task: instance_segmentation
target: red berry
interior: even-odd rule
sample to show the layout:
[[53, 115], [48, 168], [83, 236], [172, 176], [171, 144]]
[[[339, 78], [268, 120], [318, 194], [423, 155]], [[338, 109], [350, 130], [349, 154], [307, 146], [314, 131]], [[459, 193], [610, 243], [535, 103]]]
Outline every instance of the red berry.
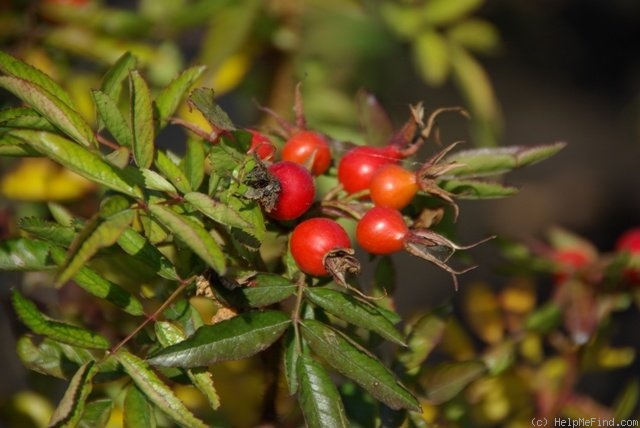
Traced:
[[296, 163], [286, 161], [282, 161], [273, 164], [268, 167], [268, 171], [280, 182], [280, 192], [274, 206], [267, 214], [271, 217], [278, 220], [289, 220], [297, 218], [306, 212], [313, 202], [315, 195], [315, 189], [313, 177], [304, 167]]
[[640, 253], [640, 227], [636, 227], [628, 230], [621, 235], [618, 239], [615, 246], [616, 250], [621, 251], [627, 251], [633, 254], [637, 254]]
[[419, 189], [417, 182], [416, 174], [396, 164], [388, 164], [378, 169], [373, 176], [370, 185], [370, 196], [375, 205], [393, 208], [400, 210], [407, 206], [411, 201]]
[[577, 249], [564, 249], [556, 251], [553, 255], [553, 259], [556, 264], [556, 269], [554, 275], [555, 282], [560, 283], [564, 282], [581, 269], [588, 265], [592, 258], [584, 252]]
[[253, 153], [254, 151], [261, 160], [269, 160], [275, 155], [276, 149], [274, 145], [268, 137], [261, 133], [255, 130], [249, 129], [248, 131], [252, 134], [251, 143], [248, 153]]
[[362, 248], [372, 254], [390, 254], [401, 250], [404, 246], [404, 241], [409, 231], [400, 212], [395, 209], [384, 207], [372, 207], [362, 218], [358, 223], [356, 229], [356, 237], [357, 241]]
[[336, 222], [330, 219], [324, 218], [313, 218], [305, 221], [296, 226], [292, 233], [290, 243], [291, 253], [297, 265], [305, 273], [316, 276], [323, 276], [328, 275], [324, 262], [325, 256], [332, 250], [343, 248], [350, 248], [351, 244], [348, 236], [344, 229]]
[[324, 136], [312, 131], [304, 130], [296, 133], [289, 138], [282, 148], [282, 160], [295, 162], [306, 166], [313, 155], [313, 162], [311, 166], [311, 173], [317, 176], [322, 175], [329, 168], [331, 161], [331, 154], [329, 146]]
[[338, 166], [338, 179], [347, 193], [354, 193], [369, 188], [374, 173], [383, 166], [395, 163], [399, 160], [400, 156], [396, 148], [392, 146], [382, 147], [359, 146], [346, 153], [342, 158]]

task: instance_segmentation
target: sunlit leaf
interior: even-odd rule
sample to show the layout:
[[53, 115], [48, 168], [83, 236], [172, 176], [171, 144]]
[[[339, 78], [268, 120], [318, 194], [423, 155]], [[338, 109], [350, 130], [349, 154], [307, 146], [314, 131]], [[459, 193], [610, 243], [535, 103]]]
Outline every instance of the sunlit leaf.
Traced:
[[206, 157], [204, 145], [202, 141], [197, 139], [189, 138], [187, 141], [187, 149], [181, 165], [183, 170], [189, 180], [192, 189], [198, 189], [204, 180], [205, 172], [205, 157]]
[[23, 140], [39, 152], [74, 172], [90, 180], [135, 198], [141, 197], [142, 193], [135, 183], [118, 169], [101, 159], [98, 155], [91, 152], [67, 139], [51, 133], [34, 131], [21, 130], [12, 132], [17, 137]]
[[453, 194], [459, 199], [488, 199], [508, 197], [516, 194], [519, 190], [518, 188], [493, 182], [476, 180], [454, 180], [444, 180], [439, 182], [439, 186], [444, 190]]
[[130, 71], [135, 69], [137, 62], [136, 58], [129, 52], [126, 52], [114, 63], [104, 76], [101, 85], [100, 90], [109, 96], [113, 100], [117, 102], [119, 101], [124, 80], [128, 77]]
[[196, 66], [188, 69], [183, 72], [177, 77], [165, 88], [159, 93], [155, 100], [155, 104], [158, 114], [158, 119], [162, 127], [167, 119], [174, 114], [185, 94], [189, 89], [205, 70], [206, 66]]
[[425, 369], [425, 374], [421, 380], [422, 385], [425, 387], [428, 399], [435, 404], [443, 403], [453, 398], [460, 392], [470, 383], [484, 374], [486, 370], [484, 364], [478, 361], [466, 361], [464, 362], [447, 362]]
[[19, 220], [19, 226], [20, 228], [35, 237], [53, 244], [60, 245], [67, 248], [72, 242], [77, 233], [73, 227], [63, 226], [55, 222], [47, 221], [37, 217], [26, 217]]
[[447, 157], [447, 161], [454, 161], [460, 163], [461, 165], [451, 170], [448, 174], [458, 176], [477, 176], [502, 174], [514, 169], [534, 164], [553, 156], [565, 147], [567, 143], [561, 142], [557, 142], [549, 144], [532, 146], [510, 146], [494, 148], [486, 148], [466, 150], [457, 152]]
[[351, 295], [327, 288], [321, 287], [305, 288], [305, 295], [315, 304], [321, 307], [335, 316], [355, 325], [375, 332], [384, 338], [400, 345], [406, 346], [403, 336], [385, 316], [381, 314], [379, 310], [370, 303], [357, 299]]
[[149, 168], [153, 162], [154, 154], [154, 148], [155, 130], [151, 97], [148, 86], [138, 71], [134, 70], [129, 73], [131, 112], [131, 125], [133, 136], [133, 153], [136, 164], [141, 168]]
[[162, 151], [157, 151], [156, 154], [155, 165], [163, 176], [169, 180], [181, 193], [188, 193], [192, 191], [189, 179], [186, 176], [180, 167], [171, 160], [167, 154]]
[[168, 207], [161, 205], [150, 205], [149, 210], [153, 215], [156, 218], [199, 256], [204, 261], [219, 274], [223, 274], [226, 268], [225, 257], [217, 243], [207, 230], [195, 222], [185, 217], [178, 214]]
[[8, 76], [0, 76], [0, 87], [4, 88], [12, 93], [34, 109], [55, 126], [74, 140], [88, 147], [97, 147], [97, 142], [91, 128], [87, 123], [76, 111], [72, 110], [69, 106], [46, 90], [39, 86], [25, 80], [19, 78]]
[[[195, 368], [191, 369], [187, 369], [187, 375], [193, 384], [207, 399], [212, 409], [218, 409], [220, 406], [220, 398], [214, 385], [211, 372], [206, 368]], [[169, 322], [156, 322], [155, 327], [157, 337], [162, 346], [165, 347], [181, 342], [187, 338], [186, 334], [177, 326]]]
[[86, 348], [105, 349], [109, 348], [109, 342], [102, 336], [80, 327], [50, 319], [39, 311], [34, 303], [22, 296], [17, 289], [12, 289], [12, 301], [14, 309], [19, 319], [36, 334], [43, 335], [55, 340], [77, 346]]
[[57, 132], [57, 128], [36, 111], [34, 109], [23, 107], [17, 107], [0, 110], [0, 127], [40, 130], [51, 132]]
[[301, 324], [301, 331], [304, 338], [315, 353], [326, 361], [333, 367], [345, 376], [353, 380], [369, 392], [373, 396], [393, 409], [405, 408], [418, 411], [420, 407], [418, 402], [412, 394], [404, 387], [400, 385], [392, 373], [379, 361], [356, 345], [339, 332], [318, 321], [306, 319]]
[[30, 146], [23, 140], [15, 137], [10, 134], [0, 134], [0, 156], [29, 157], [40, 156], [40, 153]]
[[[73, 277], [74, 282], [83, 289], [95, 296], [104, 299], [121, 308], [128, 313], [136, 316], [145, 314], [143, 308], [139, 300], [126, 290], [107, 279], [102, 275], [86, 266], [82, 266]], [[64, 251], [54, 246], [51, 250], [51, 254], [56, 263], [60, 265], [64, 264], [65, 256]]]
[[105, 398], [86, 403], [84, 411], [81, 419], [78, 423], [78, 428], [102, 428], [106, 426], [111, 414], [113, 407], [113, 402], [111, 399]]
[[462, 18], [467, 14], [472, 12], [480, 6], [485, 0], [458, 0], [454, 1], [446, 0], [429, 0], [431, 1], [425, 2], [421, 13], [424, 20], [427, 23], [439, 25], [446, 24], [452, 21]]
[[414, 57], [421, 75], [427, 83], [434, 86], [438, 86], [444, 83], [449, 73], [450, 67], [447, 41], [436, 30], [430, 29], [420, 33], [416, 39], [413, 46], [414, 50]]
[[20, 78], [37, 85], [44, 89], [60, 100], [69, 107], [73, 109], [74, 105], [68, 93], [46, 74], [34, 67], [4, 52], [0, 51], [0, 70], [6, 74]]
[[166, 179], [160, 174], [152, 170], [148, 169], [142, 169], [141, 172], [144, 178], [145, 186], [147, 189], [160, 191], [172, 194], [177, 194], [177, 191], [173, 185]]
[[414, 323], [411, 327], [410, 333], [407, 339], [408, 349], [400, 351], [399, 359], [402, 363], [409, 374], [415, 374], [424, 362], [439, 343], [446, 325], [444, 319], [437, 314], [433, 313], [429, 313], [424, 315]]
[[218, 223], [231, 227], [236, 227], [242, 229], [246, 229], [251, 227], [251, 224], [244, 220], [241, 216], [235, 209], [224, 203], [217, 201], [202, 193], [196, 192], [192, 192], [184, 195], [184, 199], [195, 207], [199, 211]]
[[17, 340], [16, 347], [16, 352], [21, 361], [26, 368], [46, 375], [56, 377], [62, 379], [67, 379], [77, 370], [78, 366], [65, 357], [59, 344], [49, 339], [45, 339], [37, 343], [31, 335], [26, 335]]
[[97, 370], [95, 363], [91, 361], [81, 367], [72, 378], [68, 387], [63, 397], [51, 418], [48, 427], [59, 427], [76, 426], [84, 411], [85, 403], [92, 389], [92, 385], [91, 381]]
[[113, 99], [108, 95], [98, 90], [93, 90], [92, 94], [97, 113], [100, 119], [107, 129], [113, 136], [118, 143], [126, 147], [133, 147], [133, 135], [131, 131], [131, 127]]
[[175, 422], [180, 425], [186, 428], [205, 428], [208, 426], [193, 415], [183, 403], [177, 398], [173, 392], [143, 360], [128, 352], [121, 350], [115, 356], [140, 390], [145, 394], [148, 400], [161, 410]]
[[229, 131], [233, 131], [235, 127], [226, 112], [216, 103], [213, 89], [207, 88], [196, 88], [191, 94], [189, 99], [202, 113], [212, 126], [215, 129]]
[[300, 404], [305, 420], [307, 426], [311, 428], [338, 427], [349, 427], [350, 425], [346, 417], [345, 412], [340, 395], [332, 380], [321, 365], [310, 357], [302, 355], [297, 360], [297, 373], [300, 385], [299, 396]]
[[290, 324], [291, 320], [285, 313], [277, 311], [267, 311], [259, 312], [255, 311], [245, 313], [213, 325], [207, 325], [199, 328], [194, 334], [184, 341], [161, 350], [148, 360], [151, 364], [166, 367], [199, 367], [209, 365], [219, 361], [233, 360], [245, 358], [255, 354], [267, 348], [280, 337]]
[[155, 414], [154, 416], [153, 408], [147, 399], [144, 393], [140, 389], [135, 383], [127, 387], [124, 401], [123, 416], [123, 428], [152, 428], [156, 427]]
[[160, 276], [170, 280], [178, 280], [179, 278], [173, 266], [169, 260], [154, 246], [143, 236], [131, 228], [127, 228], [119, 237], [117, 243], [126, 253], [135, 257], [148, 266]]
[[447, 30], [447, 38], [451, 41], [459, 44], [464, 47], [477, 52], [486, 53], [492, 53], [497, 49], [500, 43], [500, 39], [498, 31], [492, 23], [482, 19], [470, 18], [455, 24], [455, 25]]
[[0, 271], [29, 271], [50, 269], [55, 266], [49, 256], [49, 249], [50, 245], [44, 242], [21, 238], [0, 240]]
[[62, 268], [56, 281], [58, 285], [63, 284], [76, 274], [100, 249], [114, 245], [122, 233], [131, 225], [135, 214], [133, 210], [126, 210], [115, 214], [101, 221], [87, 223], [84, 230], [76, 239], [69, 252], [66, 263]]

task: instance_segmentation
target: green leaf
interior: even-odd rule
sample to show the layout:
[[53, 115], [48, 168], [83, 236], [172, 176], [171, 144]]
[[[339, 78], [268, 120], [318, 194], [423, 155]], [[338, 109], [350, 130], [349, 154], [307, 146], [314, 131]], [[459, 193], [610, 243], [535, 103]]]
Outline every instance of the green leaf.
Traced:
[[232, 131], [236, 129], [229, 117], [215, 101], [214, 91], [210, 88], [197, 88], [190, 94], [189, 101], [200, 111], [215, 130]]
[[126, 253], [133, 256], [156, 272], [163, 278], [171, 280], [180, 280], [171, 262], [154, 246], [143, 236], [131, 228], [127, 228], [119, 237], [117, 243]]
[[205, 66], [196, 66], [188, 69], [183, 72], [177, 77], [165, 88], [159, 93], [155, 100], [155, 105], [157, 110], [159, 123], [161, 127], [165, 124], [168, 118], [174, 114], [185, 94], [198, 78], [199, 78], [206, 68]]
[[399, 356], [399, 360], [404, 366], [408, 374], [416, 374], [424, 362], [439, 343], [446, 326], [446, 321], [436, 314], [432, 313], [428, 313], [420, 318], [412, 327], [408, 339], [408, 349], [401, 351]]
[[267, 348], [278, 339], [287, 328], [291, 321], [285, 313], [277, 311], [267, 311], [259, 312], [255, 311], [245, 313], [213, 325], [208, 325], [201, 327], [190, 337], [184, 341], [163, 349], [148, 360], [151, 364], [166, 367], [197, 367], [206, 366], [221, 361], [242, 359], [253, 355]]
[[24, 297], [16, 289], [12, 289], [12, 300], [13, 306], [19, 319], [36, 334], [43, 335], [55, 340], [84, 348], [105, 349], [109, 348], [109, 342], [104, 337], [80, 327], [52, 320], [44, 315], [37, 309], [36, 305]]
[[76, 219], [73, 213], [70, 212], [67, 208], [60, 204], [53, 202], [48, 202], [47, 206], [53, 218], [58, 224], [69, 227], [73, 227], [76, 223]]
[[181, 193], [188, 193], [192, 191], [189, 180], [179, 166], [174, 163], [164, 151], [157, 151], [156, 154], [155, 165], [162, 175], [164, 175]]
[[73, 109], [74, 105], [68, 93], [46, 74], [32, 66], [4, 52], [0, 51], [0, 70], [9, 75], [20, 78], [37, 85], [47, 91], [60, 100], [69, 107]]
[[375, 332], [384, 338], [403, 346], [407, 346], [403, 336], [385, 316], [381, 314], [376, 307], [367, 302], [359, 300], [354, 297], [338, 291], [322, 287], [305, 288], [305, 294], [310, 301], [324, 309], [335, 316], [355, 325]]
[[434, 25], [442, 25], [462, 18], [476, 9], [485, 1], [483, 0], [458, 0], [454, 1], [448, 0], [430, 0], [424, 3], [422, 14], [425, 22]]
[[191, 204], [198, 210], [213, 220], [223, 225], [230, 227], [236, 227], [240, 229], [244, 229], [251, 228], [251, 224], [242, 218], [242, 217], [238, 211], [226, 204], [211, 198], [205, 194], [197, 192], [191, 192], [184, 195], [184, 199]]
[[[192, 369], [187, 369], [187, 375], [193, 384], [207, 399], [212, 409], [218, 409], [220, 406], [220, 399], [213, 382], [212, 374], [205, 368], [196, 368]], [[187, 338], [186, 334], [177, 326], [169, 322], [156, 322], [155, 327], [157, 337], [162, 346], [165, 347], [181, 342]]]
[[51, 417], [48, 427], [71, 427], [76, 426], [84, 411], [85, 403], [92, 389], [91, 381], [97, 370], [95, 362], [91, 361], [82, 366], [73, 377], [61, 401]]
[[497, 28], [491, 23], [482, 19], [470, 18], [458, 23], [454, 26], [447, 30], [447, 38], [451, 41], [476, 52], [485, 53], [493, 53], [500, 44], [500, 38]]
[[23, 157], [33, 157], [40, 156], [40, 153], [24, 142], [24, 140], [15, 137], [10, 134], [0, 134], [0, 156]]
[[33, 109], [24, 107], [17, 107], [0, 110], [0, 127], [29, 129], [49, 131], [50, 132], [57, 132], [57, 128]]
[[196, 254], [220, 275], [224, 274], [226, 268], [225, 263], [225, 257], [222, 251], [212, 236], [202, 226], [191, 220], [178, 214], [170, 208], [162, 205], [150, 205], [149, 209], [155, 218], [188, 246]]
[[439, 186], [444, 190], [453, 194], [460, 199], [489, 199], [507, 197], [518, 193], [519, 189], [515, 187], [502, 185], [498, 183], [486, 181], [465, 179], [458, 180], [453, 178], [452, 180], [444, 180], [439, 182]]
[[187, 138], [187, 147], [185, 155], [182, 162], [182, 169], [184, 170], [184, 174], [188, 177], [192, 189], [198, 189], [204, 180], [205, 172], [205, 151], [204, 144], [201, 140], [192, 138]]
[[63, 226], [55, 222], [47, 221], [37, 217], [26, 217], [19, 220], [19, 227], [33, 236], [50, 243], [67, 247], [73, 242], [73, 240], [77, 233], [73, 227]]
[[115, 356], [140, 390], [145, 394], [148, 400], [161, 410], [175, 422], [180, 425], [187, 428], [205, 428], [208, 426], [193, 415], [185, 405], [177, 398], [173, 392], [143, 360], [128, 352], [121, 350]]
[[173, 194], [177, 194], [177, 191], [173, 185], [166, 179], [161, 175], [153, 170], [147, 169], [142, 169], [141, 171], [145, 181], [145, 188], [150, 190], [154, 190], [168, 193]]
[[[119, 307], [129, 314], [136, 316], [143, 315], [144, 311], [142, 305], [139, 300], [126, 290], [105, 278], [95, 271], [83, 265], [73, 277], [74, 282], [91, 294], [95, 296], [106, 300]], [[60, 265], [64, 264], [65, 256], [64, 251], [59, 248], [53, 247], [51, 251], [52, 256], [56, 263]]]
[[113, 166], [119, 169], [123, 169], [127, 167], [129, 163], [131, 152], [128, 147], [121, 146], [109, 153], [104, 156], [104, 160]]
[[420, 33], [416, 39], [413, 46], [415, 60], [423, 78], [429, 85], [436, 86], [442, 85], [445, 81], [449, 74], [450, 66], [447, 41], [435, 30], [429, 29]]
[[535, 332], [544, 333], [551, 331], [562, 323], [563, 310], [556, 302], [549, 302], [539, 307], [533, 312], [526, 317], [524, 325], [527, 330], [530, 330]]
[[46, 338], [40, 341], [36, 344], [33, 337], [29, 335], [26, 335], [17, 340], [16, 347], [16, 352], [24, 366], [28, 369], [43, 374], [63, 379], [68, 379], [78, 368], [79, 366], [65, 358], [60, 345], [56, 342]]
[[133, 133], [133, 153], [136, 164], [141, 168], [148, 168], [152, 165], [154, 156], [154, 148], [155, 130], [151, 97], [148, 86], [137, 70], [132, 70], [129, 76], [131, 103], [131, 125]]
[[640, 396], [640, 383], [637, 378], [629, 381], [625, 387], [616, 398], [613, 408], [615, 420], [623, 420], [631, 418], [635, 409], [637, 408], [637, 404]]
[[117, 60], [104, 76], [102, 82], [100, 89], [102, 92], [106, 94], [117, 103], [119, 101], [122, 88], [122, 84], [129, 74], [137, 65], [137, 60], [130, 52], [126, 52]]
[[340, 395], [337, 389], [329, 376], [320, 364], [308, 356], [303, 356], [298, 357], [297, 364], [297, 370], [300, 387], [300, 404], [305, 420], [307, 427], [313, 428], [336, 427], [349, 427], [350, 425], [347, 419]]
[[124, 428], [152, 428], [156, 427], [155, 416], [153, 412], [153, 408], [147, 399], [144, 393], [140, 390], [138, 386], [134, 383], [127, 388], [123, 407], [123, 424]]
[[55, 266], [50, 259], [49, 254], [49, 249], [50, 245], [44, 242], [21, 238], [0, 240], [0, 271], [33, 271], [49, 269]]
[[127, 147], [133, 147], [133, 135], [129, 124], [124, 116], [118, 107], [116, 102], [108, 95], [98, 90], [93, 90], [92, 95], [98, 116], [106, 128], [120, 145]]
[[15, 136], [22, 139], [36, 150], [74, 172], [90, 180], [135, 198], [140, 198], [143, 194], [138, 187], [118, 169], [103, 160], [96, 154], [91, 152], [67, 139], [51, 133], [26, 130], [22, 131], [12, 131]]
[[378, 360], [367, 352], [360, 348], [353, 342], [337, 331], [318, 321], [307, 319], [300, 323], [302, 335], [312, 350], [343, 375], [353, 380], [366, 390], [373, 396], [393, 409], [405, 408], [411, 410], [420, 411], [420, 406], [417, 400], [404, 386], [400, 385], [392, 373]]
[[97, 147], [97, 141], [90, 126], [76, 111], [72, 110], [69, 106], [46, 90], [39, 86], [25, 80], [19, 78], [8, 76], [0, 76], [0, 86], [6, 89], [30, 106], [55, 126], [74, 140], [88, 147]]
[[126, 210], [115, 214], [103, 220], [96, 225], [95, 222], [89, 222], [75, 240], [69, 252], [66, 263], [62, 268], [56, 281], [58, 285], [63, 284], [76, 274], [101, 248], [108, 247], [115, 244], [119, 237], [130, 225], [134, 219], [135, 213], [133, 210]]
[[113, 400], [106, 398], [108, 399], [101, 399], [90, 402], [85, 405], [84, 412], [81, 419], [78, 423], [78, 428], [105, 428], [108, 422], [113, 408]]
[[295, 293], [296, 287], [292, 282], [280, 275], [272, 274], [258, 274], [254, 281], [248, 287], [240, 287], [230, 290], [223, 287], [216, 287], [214, 290], [218, 297], [232, 306], [244, 308], [249, 307], [256, 308], [268, 306], [286, 299]]
[[453, 398], [472, 382], [482, 376], [486, 371], [485, 365], [479, 361], [466, 361], [462, 362], [445, 362], [433, 367], [426, 369], [424, 377], [420, 380], [427, 392], [427, 397], [433, 404], [441, 404]]
[[461, 163], [461, 165], [451, 170], [447, 175], [464, 176], [474, 176], [472, 177], [502, 174], [512, 170], [539, 162], [553, 156], [565, 147], [567, 143], [561, 142], [556, 143], [532, 146], [511, 146], [495, 148], [486, 148], [466, 150], [457, 152], [447, 157], [445, 161]]
[[299, 385], [297, 371], [297, 362], [301, 355], [301, 349], [299, 349], [299, 342], [296, 336], [296, 333], [294, 329], [288, 329], [284, 336], [283, 343], [284, 341], [284, 349], [283, 362], [284, 372], [287, 383], [289, 394], [294, 395], [298, 390]]

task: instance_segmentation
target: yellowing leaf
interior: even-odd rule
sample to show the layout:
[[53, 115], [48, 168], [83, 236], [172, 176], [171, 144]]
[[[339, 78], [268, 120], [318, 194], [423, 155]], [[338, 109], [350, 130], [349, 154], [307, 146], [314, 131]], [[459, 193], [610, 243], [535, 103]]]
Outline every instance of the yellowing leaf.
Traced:
[[75, 173], [63, 168], [46, 158], [27, 158], [21, 160], [16, 168], [10, 171], [0, 179], [0, 195], [10, 199], [25, 201], [64, 201], [78, 199], [96, 187], [93, 183]]
[[234, 89], [241, 82], [248, 71], [251, 64], [249, 54], [240, 52], [230, 56], [226, 59], [210, 78], [211, 87], [215, 90], [218, 96], [229, 91]]
[[500, 342], [504, 335], [504, 325], [497, 297], [487, 285], [482, 283], [477, 283], [467, 288], [464, 298], [463, 305], [463, 310], [472, 330], [485, 342], [494, 344]]

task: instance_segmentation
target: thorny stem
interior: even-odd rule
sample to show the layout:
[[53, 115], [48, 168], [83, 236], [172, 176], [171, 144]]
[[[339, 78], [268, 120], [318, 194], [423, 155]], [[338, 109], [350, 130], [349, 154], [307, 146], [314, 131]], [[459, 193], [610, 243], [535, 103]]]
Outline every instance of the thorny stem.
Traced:
[[189, 285], [195, 280], [196, 276], [193, 276], [180, 281], [179, 285], [169, 297], [160, 306], [137, 327], [126, 337], [111, 350], [110, 353], [114, 354], [125, 345], [151, 321], [155, 321], [160, 314], [165, 311], [168, 307], [184, 290]]

